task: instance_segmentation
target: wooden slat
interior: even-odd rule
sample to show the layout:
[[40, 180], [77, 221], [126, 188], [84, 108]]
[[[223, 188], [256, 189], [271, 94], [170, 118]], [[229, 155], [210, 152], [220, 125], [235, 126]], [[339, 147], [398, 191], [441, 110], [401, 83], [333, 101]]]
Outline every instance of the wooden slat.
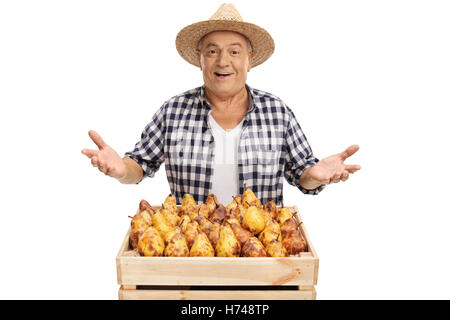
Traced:
[[315, 288], [312, 286], [310, 290], [125, 290], [121, 288], [119, 291], [119, 299], [124, 300], [312, 300], [316, 298]]

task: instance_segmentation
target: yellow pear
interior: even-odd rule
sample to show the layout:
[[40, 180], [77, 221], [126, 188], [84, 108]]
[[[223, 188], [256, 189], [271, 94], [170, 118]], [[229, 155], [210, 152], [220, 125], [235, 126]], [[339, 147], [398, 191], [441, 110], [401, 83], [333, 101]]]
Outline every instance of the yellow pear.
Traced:
[[191, 207], [195, 210], [193, 211], [197, 211], [197, 204], [195, 200], [191, 194], [187, 193], [186, 193], [183, 198], [181, 206], [182, 211], [187, 214], [188, 213], [187, 208], [189, 207]]
[[164, 207], [162, 208], [169, 210], [170, 212], [178, 214], [177, 204], [176, 203], [176, 199], [174, 195], [173, 194], [169, 194], [166, 198], [162, 206]]
[[184, 233], [187, 243], [188, 247], [191, 248], [195, 240], [195, 238], [200, 231], [201, 231], [199, 225], [196, 221], [190, 221], [186, 226], [185, 232]]
[[278, 221], [280, 225], [284, 223], [287, 220], [293, 217], [292, 213], [290, 211], [287, 207], [282, 207], [281, 209], [280, 207], [277, 213], [277, 221]]
[[177, 226], [180, 220], [180, 218], [178, 215], [176, 211], [172, 211], [168, 209], [164, 208], [159, 211], [165, 216], [165, 217], [170, 224], [175, 227], [176, 226]]
[[249, 207], [248, 207], [244, 215], [242, 223], [242, 226], [254, 234], [258, 234], [265, 229], [265, 219], [261, 209], [255, 206], [251, 206]]
[[208, 238], [204, 232], [199, 232], [197, 235], [193, 244], [190, 251], [190, 256], [193, 257], [210, 257], [214, 256], [214, 250]]
[[275, 220], [271, 220], [266, 226], [263, 231], [259, 234], [259, 240], [266, 246], [272, 241], [276, 239], [280, 240], [281, 242], [281, 233], [280, 226]]
[[247, 188], [244, 184], [244, 192], [242, 197], [242, 201], [243, 205], [247, 208], [251, 206], [255, 206], [261, 209], [262, 207], [262, 205], [260, 201], [253, 192], [250, 188]]
[[174, 231], [174, 228], [161, 211], [162, 210], [157, 210], [155, 214], [152, 217], [152, 221], [153, 225], [158, 231], [165, 242], [166, 244], [168, 241], [168, 237], [170, 233]]
[[219, 257], [240, 257], [240, 245], [233, 232], [231, 228], [228, 224], [224, 224], [220, 226], [220, 232], [218, 241], [216, 247], [216, 255]]
[[288, 255], [287, 251], [286, 250], [283, 246], [281, 241], [274, 239], [276, 240], [271, 241], [266, 247], [266, 251], [269, 256], [272, 257], [287, 257]]
[[164, 248], [165, 248], [163, 239], [155, 227], [148, 227], [145, 231], [143, 235], [139, 239], [137, 248], [139, 253], [144, 256], [162, 256], [164, 252]]
[[204, 202], [208, 209], [208, 212], [211, 213], [215, 210], [218, 204], [218, 202], [217, 197], [213, 194], [209, 194]]

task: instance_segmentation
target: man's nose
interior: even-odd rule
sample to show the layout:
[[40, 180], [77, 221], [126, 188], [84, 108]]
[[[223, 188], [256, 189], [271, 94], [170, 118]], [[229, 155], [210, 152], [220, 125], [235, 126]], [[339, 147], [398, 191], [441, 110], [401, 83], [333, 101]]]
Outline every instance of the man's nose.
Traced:
[[221, 52], [218, 56], [217, 58], [217, 62], [216, 62], [218, 67], [227, 67], [229, 64], [229, 60], [227, 54], [225, 52]]

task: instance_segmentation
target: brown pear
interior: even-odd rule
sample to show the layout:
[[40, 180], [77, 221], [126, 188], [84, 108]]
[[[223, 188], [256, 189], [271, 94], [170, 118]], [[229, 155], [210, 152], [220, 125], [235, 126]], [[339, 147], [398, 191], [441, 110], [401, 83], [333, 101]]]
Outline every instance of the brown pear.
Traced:
[[229, 210], [227, 210], [225, 216], [224, 221], [231, 224], [234, 223], [241, 225], [240, 224], [240, 220], [235, 212], [234, 208]]
[[142, 199], [139, 204], [139, 211], [143, 211], [145, 210], [149, 212], [152, 212], [153, 214], [154, 211], [150, 205], [146, 200]]
[[212, 229], [213, 224], [212, 222], [208, 220], [205, 216], [200, 216], [200, 215], [195, 218], [195, 221], [197, 221], [200, 227], [200, 230], [206, 234], [207, 235], [209, 234], [211, 227]]
[[214, 250], [208, 238], [204, 232], [199, 232], [197, 235], [193, 244], [190, 251], [190, 256], [193, 257], [213, 257], [214, 255]]
[[209, 194], [204, 202], [208, 209], [208, 212], [211, 213], [217, 208], [218, 202], [217, 197], [213, 194]]
[[276, 204], [274, 200], [269, 200], [271, 201], [266, 202], [264, 206], [264, 208], [269, 214], [270, 212], [271, 217], [275, 219], [277, 218], [277, 209]]
[[253, 237], [253, 233], [245, 229], [238, 224], [234, 223], [230, 223], [230, 225], [237, 239], [241, 246], [242, 246], [246, 243], [249, 238]]
[[219, 239], [220, 233], [220, 228], [221, 224], [217, 222], [213, 222], [215, 223], [212, 223], [212, 227], [211, 227], [209, 232], [207, 235], [210, 242], [213, 247], [216, 248]]
[[280, 227], [282, 240], [281, 241], [288, 254], [293, 255], [306, 251], [307, 247], [307, 244], [302, 235], [299, 229], [295, 218], [290, 218], [283, 223]]
[[147, 228], [152, 225], [151, 217], [149, 216], [147, 211], [142, 211], [139, 213], [135, 214], [135, 216], [129, 218], [132, 218], [131, 223], [131, 227], [129, 239], [129, 243], [131, 248], [136, 249], [138, 242], [139, 239]]
[[265, 229], [265, 219], [261, 209], [255, 206], [251, 206], [247, 208], [243, 218], [242, 225], [245, 228], [254, 234], [258, 234]]
[[148, 227], [145, 231], [143, 235], [139, 239], [137, 248], [139, 253], [144, 256], [162, 256], [164, 252], [165, 247], [163, 239], [155, 227]]
[[267, 255], [264, 245], [255, 237], [254, 236], [249, 238], [242, 248], [241, 253], [242, 257], [266, 257]]
[[224, 224], [220, 226], [220, 232], [219, 239], [216, 246], [215, 250], [218, 257], [240, 257], [240, 245], [233, 232], [231, 228], [228, 224]]
[[170, 239], [164, 251], [164, 255], [170, 257], [182, 257], [189, 256], [189, 250], [184, 234], [181, 233], [178, 228], [178, 232], [175, 233]]
[[226, 211], [225, 207], [221, 204], [219, 204], [217, 208], [212, 212], [209, 218], [211, 222], [217, 222], [222, 223], [225, 217]]
[[184, 233], [187, 243], [188, 247], [191, 248], [194, 242], [197, 235], [201, 230], [200, 231], [199, 224], [195, 221], [190, 221], [187, 225]]

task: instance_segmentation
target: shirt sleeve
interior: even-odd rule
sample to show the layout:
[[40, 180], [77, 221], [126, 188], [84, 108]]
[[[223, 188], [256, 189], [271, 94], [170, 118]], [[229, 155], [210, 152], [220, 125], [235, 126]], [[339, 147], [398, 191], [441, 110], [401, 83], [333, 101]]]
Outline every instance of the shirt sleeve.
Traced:
[[292, 111], [287, 107], [289, 116], [288, 121], [288, 127], [286, 133], [285, 145], [286, 147], [286, 161], [284, 175], [288, 183], [296, 187], [305, 194], [309, 194], [316, 195], [326, 187], [322, 185], [312, 190], [304, 189], [300, 184], [300, 176], [306, 168], [313, 166], [319, 161], [313, 154], [312, 150], [305, 136]]
[[150, 177], [154, 177], [160, 166], [164, 161], [164, 152], [165, 122], [165, 104], [153, 115], [151, 122], [146, 125], [141, 135], [141, 139], [136, 143], [133, 151], [124, 153], [126, 157], [129, 157], [137, 162], [141, 167], [143, 171], [143, 178], [147, 176]]

